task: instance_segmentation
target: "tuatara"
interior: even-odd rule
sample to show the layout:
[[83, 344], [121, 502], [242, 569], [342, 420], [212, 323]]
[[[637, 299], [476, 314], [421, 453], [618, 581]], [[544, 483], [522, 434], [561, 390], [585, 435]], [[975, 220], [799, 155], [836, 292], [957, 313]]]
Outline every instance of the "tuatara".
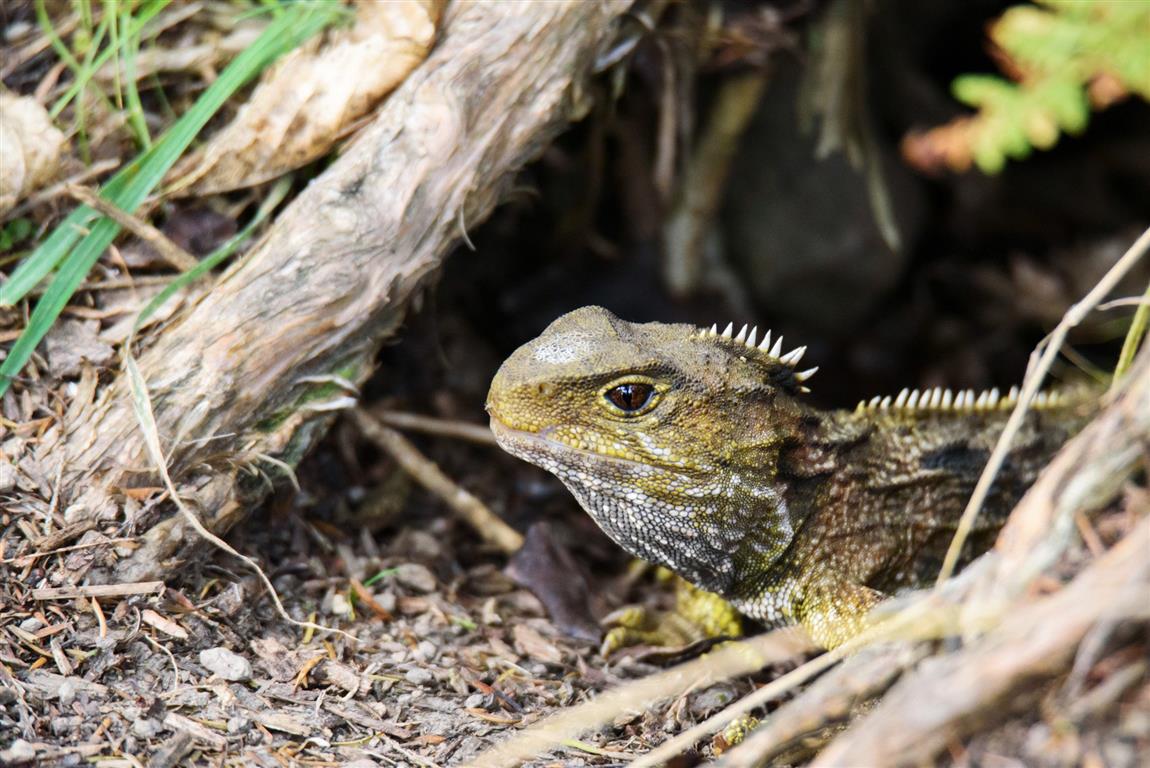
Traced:
[[[771, 625], [800, 622], [818, 643], [831, 648], [858, 632], [869, 609], [898, 588], [920, 585], [935, 576], [965, 504], [1017, 398], [1017, 393], [917, 390], [866, 401], [854, 410], [821, 411], [803, 401], [812, 370], [798, 370], [804, 347], [784, 353], [781, 339], [755, 330], [623, 321], [600, 307], [585, 307], [558, 318], [539, 337], [515, 351], [494, 376], [487, 403], [493, 431], [502, 448], [557, 475], [604, 531], [631, 554], [668, 568], [702, 590], [720, 595], [744, 615]], [[1088, 399], [1043, 394], [1036, 399], [985, 504], [967, 554], [981, 552], [1052, 453], [1081, 425], [1092, 406]]]

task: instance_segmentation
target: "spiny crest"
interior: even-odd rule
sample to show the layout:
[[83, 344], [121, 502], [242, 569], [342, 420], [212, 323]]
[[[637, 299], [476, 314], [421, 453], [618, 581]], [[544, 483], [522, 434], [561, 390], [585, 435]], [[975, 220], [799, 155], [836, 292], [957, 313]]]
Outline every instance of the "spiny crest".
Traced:
[[[957, 412], [987, 412], [1012, 409], [1017, 405], [1021, 391], [1015, 385], [1003, 398], [997, 388], [980, 392], [968, 389], [956, 392], [938, 387], [921, 391], [904, 389], [894, 398], [878, 396], [859, 402], [855, 412], [863, 413], [887, 410]], [[1037, 393], [1030, 406], [1035, 409], [1065, 406], [1072, 399], [1070, 394], [1058, 391]]]
[[699, 329], [694, 332], [697, 337], [714, 340], [715, 342], [742, 346], [751, 352], [756, 360], [763, 362], [772, 372], [772, 377], [778, 383], [801, 392], [811, 391], [803, 384], [817, 372], [817, 367], [801, 371], [794, 370], [807, 350], [806, 346], [797, 347], [789, 352], [783, 353], [783, 338], [780, 334], [772, 343], [772, 332], [768, 329], [764, 334], [760, 343], [757, 339], [759, 328], [744, 325], [738, 333], [734, 333], [734, 324], [730, 322], [721, 333], [717, 325], [713, 325], [708, 329]]

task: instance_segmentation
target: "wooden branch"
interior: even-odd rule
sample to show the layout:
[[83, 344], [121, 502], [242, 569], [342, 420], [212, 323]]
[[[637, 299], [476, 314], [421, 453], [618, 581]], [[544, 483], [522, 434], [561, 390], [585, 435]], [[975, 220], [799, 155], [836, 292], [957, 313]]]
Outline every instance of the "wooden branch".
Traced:
[[[265, 238], [139, 356], [172, 476], [212, 530], [224, 530], [239, 520], [262, 490], [241, 491], [240, 468], [259, 467], [263, 455], [294, 465], [335, 416], [321, 405], [344, 396], [308, 378], [334, 374], [357, 384], [369, 376], [378, 346], [400, 328], [409, 299], [428, 283], [466, 227], [481, 221], [498, 201], [518, 168], [537, 155], [570, 120], [580, 116], [582, 84], [597, 54], [611, 41], [614, 20], [630, 6], [630, 0], [571, 0], [545, 3], [456, 3], [451, 6], [441, 41], [425, 62], [402, 84], [332, 166], [296, 198]], [[68, 506], [93, 518], [119, 515], [117, 496], [126, 487], [156, 485], [132, 409], [126, 377], [122, 375], [70, 423], [62, 425], [41, 446], [44, 467], [62, 466]], [[145, 533], [141, 546], [110, 578], [141, 581], [162, 572], [161, 563], [185, 542], [185, 525], [170, 517]]]
[[1150, 519], [1146, 520], [1062, 590], [1025, 608], [1013, 611], [1001, 627], [959, 652], [917, 670], [894, 687], [871, 715], [861, 720], [820, 754], [813, 766], [862, 765], [927, 765], [952, 742], [1030, 702], [1039, 689], [1036, 683], [1068, 669], [1080, 640], [1097, 621], [1150, 615], [1145, 596], [1150, 592], [1150, 562], [1146, 557], [1146, 542], [1150, 540]]

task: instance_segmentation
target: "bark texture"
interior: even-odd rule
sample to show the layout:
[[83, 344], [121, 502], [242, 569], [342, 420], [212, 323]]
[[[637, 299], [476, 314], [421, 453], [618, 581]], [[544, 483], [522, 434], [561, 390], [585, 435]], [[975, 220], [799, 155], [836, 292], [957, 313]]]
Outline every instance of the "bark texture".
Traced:
[[[585, 112], [582, 84], [599, 52], [611, 41], [615, 19], [629, 8], [630, 0], [572, 0], [542, 3], [455, 3], [449, 11], [443, 36], [427, 60], [396, 91], [340, 158], [288, 206], [268, 235], [139, 356], [172, 476], [209, 528], [221, 531], [238, 521], [266, 486], [257, 473], [280, 473], [265, 455], [293, 464], [321, 435], [347, 392], [331, 376], [359, 384], [369, 375], [378, 346], [398, 330], [411, 297], [435, 274], [450, 248], [497, 203], [515, 171], [539, 153], [569, 121]], [[42, 448], [46, 467], [62, 462], [61, 487], [72, 520], [122, 516], [122, 488], [158, 485], [133, 414], [126, 378], [122, 375], [92, 402], [80, 404]], [[162, 515], [168, 505], [156, 505], [154, 513], [128, 522], [146, 530], [141, 548], [116, 566], [115, 579], [139, 580], [162, 573], [186, 538], [181, 518]]]

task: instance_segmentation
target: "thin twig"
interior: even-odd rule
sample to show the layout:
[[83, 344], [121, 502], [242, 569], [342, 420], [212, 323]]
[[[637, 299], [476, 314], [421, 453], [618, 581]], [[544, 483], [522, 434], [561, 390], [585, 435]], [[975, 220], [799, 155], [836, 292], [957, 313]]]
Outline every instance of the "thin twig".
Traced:
[[29, 560], [35, 560], [43, 557], [100, 546], [107, 546], [124, 543], [130, 543], [138, 541], [138, 537], [124, 537], [120, 538], [106, 539], [61, 547], [44, 551], [39, 550], [0, 560], [0, 564], [6, 565]]
[[1143, 297], [1126, 297], [1112, 300], [1098, 305], [1097, 311], [1107, 311], [1118, 308], [1135, 307], [1150, 306], [1150, 285], [1148, 285], [1147, 292]]
[[652, 702], [679, 695], [687, 690], [713, 684], [761, 669], [769, 664], [790, 660], [812, 649], [809, 639], [800, 632], [788, 628], [724, 645], [701, 657], [656, 674], [629, 682], [601, 693], [592, 700], [570, 708], [560, 710], [489, 749], [467, 764], [468, 768], [504, 768], [561, 744], [564, 740], [577, 737], [581, 732], [607, 724], [624, 712], [651, 706]]
[[780, 696], [833, 666], [841, 660], [875, 644], [898, 641], [938, 639], [954, 634], [956, 613], [949, 603], [950, 594], [927, 591], [922, 591], [915, 594], [904, 608], [898, 612], [881, 618], [843, 644], [776, 679], [699, 724], [667, 741], [658, 748], [632, 764], [631, 768], [648, 768], [659, 765], [689, 748], [698, 741], [720, 731], [736, 719]]
[[49, 587], [33, 589], [31, 595], [34, 600], [47, 600], [85, 598], [97, 598], [118, 597], [148, 594], [158, 594], [162, 592], [165, 586], [164, 581], [148, 581], [144, 582], [80, 586], [70, 587]]
[[1018, 400], [963, 513], [937, 578], [936, 588], [953, 575], [961, 552], [992, 484], [995, 480], [1033, 399], [1055, 359], [1070, 330], [1078, 325], [1113, 289], [1150, 247], [1150, 228], [1148, 228], [1081, 301], [1072, 306], [1045, 342], [1045, 347], [1036, 361], [1037, 349], [1031, 356], [1031, 363]]
[[728, 752], [716, 764], [716, 768], [755, 768], [793, 746], [801, 739], [807, 740], [810, 735], [849, 718], [859, 705], [883, 693], [908, 669], [912, 667], [927, 654], [926, 644], [900, 645], [881, 648], [876, 652], [856, 655], [817, 681], [799, 696], [778, 709], [744, 741]]
[[165, 261], [182, 272], [197, 267], [199, 261], [155, 227], [132, 214], [103, 199], [87, 188], [79, 185], [72, 184], [65, 187], [65, 191], [72, 197], [111, 219], [140, 239], [150, 244]]
[[737, 718], [785, 693], [837, 664], [847, 653], [843, 650], [848, 646], [841, 646], [835, 650], [819, 656], [777, 678], [714, 715], [670, 739], [632, 763], [630, 768], [654, 768], [663, 764], [691, 747], [697, 742], [723, 729]]
[[20, 217], [32, 210], [35, 206], [52, 200], [62, 194], [66, 194], [69, 186], [80, 184], [107, 172], [114, 170], [120, 166], [120, 161], [115, 159], [107, 159], [95, 162], [69, 178], [43, 189], [25, 199], [9, 211], [5, 213], [4, 218], [10, 220]]
[[436, 418], [417, 414], [392, 411], [379, 411], [374, 414], [380, 421], [392, 427], [434, 435], [455, 438], [485, 445], [498, 445], [488, 426], [453, 420]]
[[486, 541], [508, 554], [518, 551], [523, 545], [523, 536], [497, 516], [480, 500], [454, 482], [400, 433], [384, 424], [367, 412], [357, 408], [350, 411], [350, 417], [363, 434], [394, 458], [402, 468], [428, 490], [440, 497], [469, 525]]
[[[402, 755], [407, 759], [415, 763], [423, 768], [441, 768], [438, 764], [406, 748], [392, 737], [381, 731], [377, 731], [374, 735], [374, 737], [385, 743], [388, 747]], [[385, 756], [376, 753], [369, 750], [365, 750], [366, 753], [372, 755], [389, 759]]]

